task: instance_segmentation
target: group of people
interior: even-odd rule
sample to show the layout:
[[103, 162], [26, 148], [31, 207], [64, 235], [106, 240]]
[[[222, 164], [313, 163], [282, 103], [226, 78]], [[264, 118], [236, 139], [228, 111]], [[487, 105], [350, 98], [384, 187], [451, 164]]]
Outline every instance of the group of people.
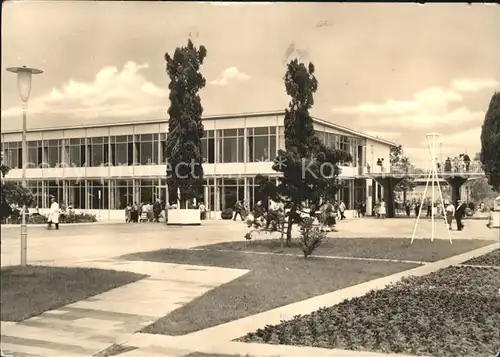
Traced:
[[[323, 230], [335, 230], [335, 226], [338, 219], [342, 220], [346, 219], [345, 213], [347, 209], [346, 205], [342, 200], [333, 202], [326, 200], [318, 206], [312, 205], [309, 207], [302, 207], [301, 213], [296, 218], [297, 221], [307, 216], [311, 216], [317, 218]], [[264, 218], [266, 230], [276, 230], [278, 226], [278, 218], [280, 214], [285, 214], [285, 209], [283, 203], [270, 200], [259, 200], [254, 206], [252, 215], [255, 219]], [[239, 216], [243, 222], [250, 212], [246, 200], [240, 200], [235, 203], [233, 221]], [[363, 217], [366, 212], [366, 205], [359, 204], [358, 214]]]
[[125, 223], [159, 222], [160, 217], [162, 212], [164, 208], [160, 199], [158, 199], [152, 204], [149, 202], [144, 202], [139, 205], [138, 206], [136, 202], [132, 203], [128, 203], [125, 209]]
[[383, 200], [385, 199], [381, 199], [375, 203], [374, 208], [374, 215], [378, 218], [385, 219], [387, 215], [387, 211], [386, 202]]
[[438, 171], [445, 172], [468, 172], [470, 169], [471, 161], [470, 157], [466, 154], [461, 154], [458, 156], [453, 158], [447, 157], [443, 164], [437, 162], [437, 167]]
[[455, 219], [458, 231], [462, 231], [464, 227], [462, 220], [466, 214], [466, 204], [460, 200], [458, 200], [456, 206], [451, 202], [445, 201], [446, 222], [449, 226], [450, 231], [452, 228], [453, 217]]

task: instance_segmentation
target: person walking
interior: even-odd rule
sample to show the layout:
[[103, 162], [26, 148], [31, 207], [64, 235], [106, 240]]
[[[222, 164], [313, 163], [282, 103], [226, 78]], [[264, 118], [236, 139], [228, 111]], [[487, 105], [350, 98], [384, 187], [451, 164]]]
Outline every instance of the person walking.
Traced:
[[239, 215], [242, 221], [244, 220], [242, 212], [243, 210], [243, 206], [240, 200], [237, 200], [234, 206], [234, 209], [235, 213], [233, 219], [233, 221], [236, 221], [237, 216]]
[[455, 209], [454, 205], [450, 202], [446, 201], [445, 203], [445, 207], [446, 221], [451, 231], [452, 227], [453, 218], [455, 214]]
[[131, 203], [128, 203], [125, 209], [125, 222], [127, 223], [131, 222], [132, 218], [131, 217], [131, 213], [132, 207]]
[[206, 218], [206, 207], [204, 203], [202, 201], [199, 205], [200, 214], [200, 218], [201, 220], [205, 220]]
[[461, 200], [457, 200], [457, 205], [454, 216], [457, 223], [457, 229], [458, 231], [462, 231], [464, 227], [462, 220], [465, 215], [466, 206], [465, 205]]
[[386, 204], [384, 200], [382, 199], [381, 198], [379, 210], [380, 218], [385, 219], [386, 217]]
[[155, 203], [153, 205], [153, 212], [154, 220], [157, 224], [159, 221], [159, 220], [162, 210], [160, 199], [156, 199]]
[[342, 220], [346, 219], [345, 214], [344, 215], [346, 208], [346, 206], [342, 200], [341, 199], [338, 209], [340, 215], [340, 219]]
[[59, 222], [60, 208], [58, 203], [56, 202], [55, 197], [52, 196], [50, 199], [51, 203], [48, 219], [48, 225], [47, 229], [51, 229], [52, 227], [53, 222], [56, 230], [59, 230]]

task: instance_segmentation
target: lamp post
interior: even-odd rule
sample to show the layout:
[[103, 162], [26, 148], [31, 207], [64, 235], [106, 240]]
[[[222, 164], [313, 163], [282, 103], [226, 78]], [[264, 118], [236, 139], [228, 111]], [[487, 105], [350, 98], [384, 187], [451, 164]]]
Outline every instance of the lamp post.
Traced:
[[[26, 188], [26, 176], [27, 154], [27, 141], [26, 143], [27, 125], [26, 112], [28, 100], [30, 96], [32, 79], [32, 75], [44, 73], [39, 69], [31, 68], [24, 66], [20, 67], [13, 67], [7, 68], [7, 71], [17, 74], [17, 82], [18, 90], [22, 106], [23, 115], [22, 120], [22, 186]], [[20, 250], [21, 266], [25, 266], [27, 263], [27, 241], [26, 208], [26, 202], [23, 202], [22, 210], [21, 233], [21, 245]]]

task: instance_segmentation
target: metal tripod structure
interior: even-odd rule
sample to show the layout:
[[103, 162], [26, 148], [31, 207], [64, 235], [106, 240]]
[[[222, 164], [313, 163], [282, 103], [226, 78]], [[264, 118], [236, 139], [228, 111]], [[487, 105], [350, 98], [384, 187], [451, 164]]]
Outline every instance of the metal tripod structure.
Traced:
[[[440, 143], [439, 139], [441, 135], [437, 133], [428, 133], [426, 136], [431, 158], [431, 166], [429, 170], [423, 195], [425, 199], [430, 182], [431, 183], [432, 197], [431, 222], [431, 243], [434, 239], [435, 229], [435, 212], [434, 208], [435, 196], [435, 184], [436, 184], [438, 191], [441, 206], [444, 217], [450, 243], [451, 245], [452, 240], [448, 221], [445, 212], [444, 201], [441, 188], [437, 171], [437, 163], [436, 156], [438, 152]], [[414, 241], [421, 215], [423, 206], [421, 204], [415, 223], [411, 240], [411, 244]]]

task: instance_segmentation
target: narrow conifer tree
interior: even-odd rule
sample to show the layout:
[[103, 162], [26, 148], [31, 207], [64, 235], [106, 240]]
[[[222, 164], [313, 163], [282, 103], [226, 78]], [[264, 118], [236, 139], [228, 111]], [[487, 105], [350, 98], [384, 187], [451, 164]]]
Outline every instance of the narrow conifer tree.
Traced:
[[188, 202], [194, 198], [199, 199], [203, 192], [203, 182], [202, 151], [201, 140], [204, 134], [202, 119], [203, 109], [198, 91], [205, 87], [206, 81], [200, 72], [200, 68], [207, 54], [206, 48], [202, 46], [196, 48], [190, 39], [186, 47], [177, 47], [172, 57], [167, 53], [165, 54], [166, 66], [166, 71], [170, 79], [169, 87], [170, 91], [169, 96], [171, 104], [168, 112], [169, 116], [167, 137], [165, 145], [165, 156], [167, 160], [167, 184], [169, 188], [169, 202], [180, 201], [181, 208], [185, 208]]
[[481, 148], [480, 159], [488, 181], [495, 191], [500, 191], [500, 92], [496, 92], [492, 96], [486, 116], [482, 127], [481, 138]]

